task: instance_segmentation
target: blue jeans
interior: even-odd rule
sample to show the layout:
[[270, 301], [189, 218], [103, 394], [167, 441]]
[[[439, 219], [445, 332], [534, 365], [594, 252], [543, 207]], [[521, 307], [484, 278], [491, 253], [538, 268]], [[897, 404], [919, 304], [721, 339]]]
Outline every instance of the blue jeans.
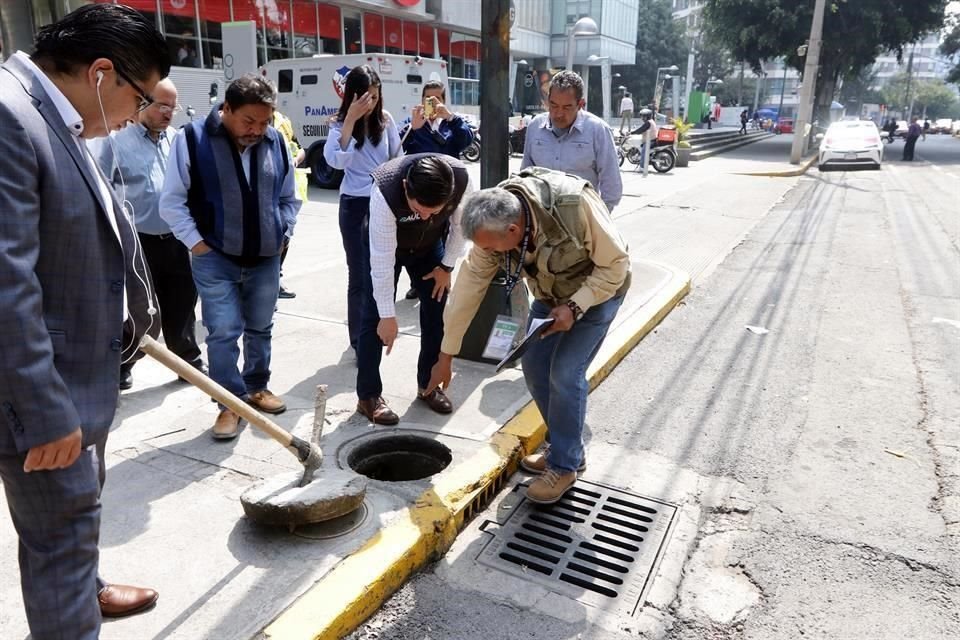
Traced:
[[348, 271], [347, 295], [348, 299], [347, 310], [348, 330], [351, 347], [357, 350], [364, 302], [364, 293], [370, 278], [368, 229], [369, 207], [369, 197], [341, 195], [339, 210], [339, 223]]
[[[210, 378], [240, 398], [267, 388], [270, 378], [271, 343], [274, 311], [279, 290], [279, 255], [267, 258], [253, 267], [242, 267], [216, 251], [192, 257], [193, 276], [200, 297], [203, 323], [208, 332], [206, 340]], [[239, 350], [238, 342], [242, 335], [243, 341], [244, 369], [242, 373], [238, 370]]]
[[[547, 426], [550, 448], [547, 462], [549, 467], [565, 473], [575, 471], [583, 459], [583, 442], [582, 437], [588, 392], [586, 371], [596, 354], [623, 300], [623, 296], [616, 296], [604, 303], [591, 307], [569, 331], [552, 334], [534, 343], [522, 356], [522, 369], [527, 386]], [[538, 300], [531, 306], [529, 320], [549, 317], [551, 307]]]
[[[417, 377], [419, 389], [425, 389], [429, 381], [432, 368], [438, 359], [443, 335], [443, 313], [447, 298], [446, 293], [439, 302], [432, 297], [434, 279], [423, 280], [423, 276], [431, 272], [440, 262], [444, 252], [444, 243], [439, 241], [430, 252], [417, 256], [397, 254], [394, 272], [394, 296], [401, 269], [406, 267], [413, 286], [417, 291], [420, 303], [420, 323], [421, 333]], [[372, 290], [372, 283], [368, 283], [364, 296], [364, 305], [357, 352], [358, 361], [357, 394], [361, 401], [382, 395], [382, 382], [379, 369], [384, 345], [377, 334], [377, 328], [380, 318]]]

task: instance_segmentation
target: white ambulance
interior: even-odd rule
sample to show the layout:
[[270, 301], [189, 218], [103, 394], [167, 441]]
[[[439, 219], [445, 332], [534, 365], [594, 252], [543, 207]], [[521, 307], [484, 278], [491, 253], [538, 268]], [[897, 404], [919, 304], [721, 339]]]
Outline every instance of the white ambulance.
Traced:
[[390, 113], [401, 129], [410, 119], [413, 107], [420, 103], [423, 85], [429, 80], [439, 80], [447, 87], [447, 64], [441, 60], [394, 54], [370, 53], [343, 55], [319, 55], [309, 58], [273, 60], [262, 66], [260, 72], [276, 85], [278, 92], [278, 109], [292, 120], [298, 140], [307, 153], [306, 162], [317, 185], [326, 188], [338, 188], [343, 173], [329, 167], [323, 157], [323, 147], [328, 135], [328, 122], [338, 113], [342, 100], [346, 75], [353, 67], [368, 64], [380, 75], [383, 108]]

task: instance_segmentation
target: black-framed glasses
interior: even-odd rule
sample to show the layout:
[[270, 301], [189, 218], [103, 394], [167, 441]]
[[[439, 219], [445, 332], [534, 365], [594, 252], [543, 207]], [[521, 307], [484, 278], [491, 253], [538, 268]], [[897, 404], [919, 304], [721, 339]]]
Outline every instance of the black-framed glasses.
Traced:
[[147, 94], [141, 87], [126, 74], [114, 63], [114, 69], [119, 76], [132, 86], [139, 96], [140, 102], [137, 109], [137, 113], [142, 112], [154, 103], [154, 99]]

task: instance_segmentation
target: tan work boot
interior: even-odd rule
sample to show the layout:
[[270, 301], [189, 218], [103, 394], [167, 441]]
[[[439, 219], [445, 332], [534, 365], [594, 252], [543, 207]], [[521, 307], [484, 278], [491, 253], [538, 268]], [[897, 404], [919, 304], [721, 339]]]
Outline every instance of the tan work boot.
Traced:
[[282, 398], [265, 389], [248, 395], [247, 402], [251, 405], [266, 413], [273, 414], [279, 414], [284, 412], [287, 408]]
[[[549, 445], [540, 451], [523, 457], [520, 462], [520, 467], [529, 473], [534, 474], [541, 474], [547, 469], [547, 457], [549, 450]], [[584, 458], [578, 467], [577, 472], [581, 474], [586, 471], [586, 463]]]
[[228, 409], [224, 409], [219, 414], [212, 428], [212, 435], [214, 439], [227, 440], [235, 438], [238, 434], [239, 428], [241, 425], [241, 419], [238, 414]]
[[574, 485], [577, 479], [577, 472], [571, 472], [563, 473], [549, 467], [530, 484], [526, 493], [527, 498], [533, 502], [541, 504], [552, 504], [560, 500], [564, 494]]

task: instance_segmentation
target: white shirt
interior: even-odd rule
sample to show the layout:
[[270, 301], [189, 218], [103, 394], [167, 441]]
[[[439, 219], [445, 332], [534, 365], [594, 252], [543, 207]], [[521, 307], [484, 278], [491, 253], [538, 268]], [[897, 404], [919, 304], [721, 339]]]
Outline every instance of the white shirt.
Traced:
[[[99, 166], [87, 147], [86, 142], [82, 137], [84, 126], [82, 118], [67, 98], [49, 78], [32, 60], [24, 51], [17, 51], [14, 55], [22, 63], [29, 68], [50, 99], [64, 123], [73, 136], [74, 141], [87, 164], [90, 172], [94, 177], [99, 194], [112, 228], [122, 246], [116, 215], [113, 205], [113, 194], [102, 173]], [[126, 286], [124, 288], [123, 315], [124, 321], [128, 318]], [[132, 222], [130, 222], [132, 233], [136, 235]]]
[[[396, 261], [397, 239], [397, 225], [395, 216], [389, 207], [378, 187], [374, 184], [371, 188], [369, 209], [370, 213], [369, 226], [371, 275], [374, 296], [380, 318], [388, 318], [395, 317], [395, 293], [394, 273]], [[449, 221], [449, 232], [445, 242], [442, 264], [452, 268], [466, 252], [466, 241], [461, 230], [462, 206], [458, 206]], [[469, 179], [463, 197], [473, 190]]]
[[632, 98], [628, 97], [623, 97], [620, 104], [620, 112], [629, 111], [633, 111], [634, 107], [633, 103]]

